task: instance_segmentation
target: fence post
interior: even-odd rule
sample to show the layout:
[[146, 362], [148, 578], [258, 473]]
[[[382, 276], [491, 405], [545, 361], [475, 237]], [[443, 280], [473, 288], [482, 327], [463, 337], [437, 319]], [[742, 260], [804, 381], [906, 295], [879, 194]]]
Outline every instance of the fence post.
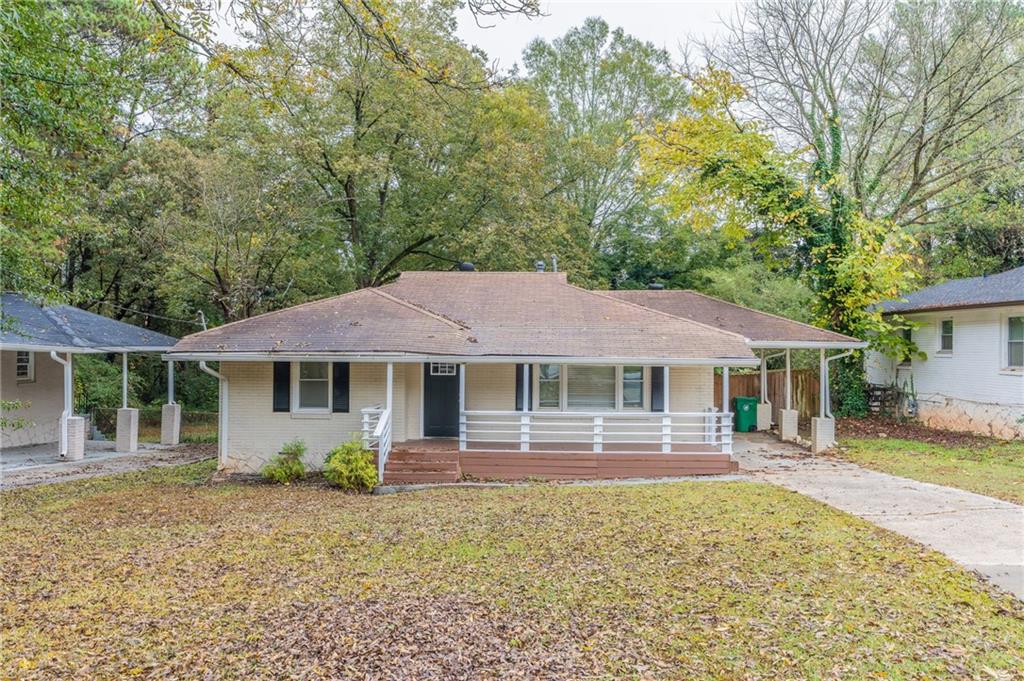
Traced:
[[603, 451], [603, 416], [593, 416], [593, 450], [595, 453], [599, 453]]

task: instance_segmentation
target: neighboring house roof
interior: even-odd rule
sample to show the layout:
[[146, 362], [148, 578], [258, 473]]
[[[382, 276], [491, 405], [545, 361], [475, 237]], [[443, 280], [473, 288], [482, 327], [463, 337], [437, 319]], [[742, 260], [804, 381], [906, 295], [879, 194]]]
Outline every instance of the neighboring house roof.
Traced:
[[1024, 266], [996, 274], [953, 280], [921, 289], [906, 296], [904, 300], [886, 301], [880, 304], [884, 312], [895, 313], [1016, 304], [1024, 303]]
[[670, 314], [741, 334], [750, 340], [755, 348], [786, 344], [841, 346], [861, 345], [858, 339], [785, 318], [731, 303], [690, 290], [610, 290], [609, 295]]
[[3, 293], [0, 297], [0, 348], [7, 350], [57, 350], [65, 352], [165, 351], [174, 345], [178, 339], [67, 305], [41, 305], [17, 293]]
[[396, 282], [377, 289], [366, 289], [254, 317], [186, 337], [171, 350], [174, 354], [269, 353], [386, 353], [483, 357], [538, 357], [641, 358], [687, 361], [738, 360], [744, 364], [754, 358], [742, 336], [686, 319], [682, 319], [568, 284], [564, 273], [512, 272], [404, 272]]

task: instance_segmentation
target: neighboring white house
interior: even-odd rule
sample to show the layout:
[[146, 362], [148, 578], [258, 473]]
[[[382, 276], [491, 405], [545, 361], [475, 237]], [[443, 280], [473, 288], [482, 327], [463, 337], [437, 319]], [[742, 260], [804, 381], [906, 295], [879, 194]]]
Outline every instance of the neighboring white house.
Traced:
[[870, 383], [878, 385], [894, 385], [915, 399], [919, 418], [928, 425], [953, 430], [970, 431], [1007, 439], [1024, 437], [1024, 271], [1023, 267], [998, 274], [950, 281], [914, 292], [904, 300], [882, 303], [886, 312], [899, 314], [916, 325], [908, 336], [927, 358], [892, 358], [872, 351], [867, 358], [867, 376]]

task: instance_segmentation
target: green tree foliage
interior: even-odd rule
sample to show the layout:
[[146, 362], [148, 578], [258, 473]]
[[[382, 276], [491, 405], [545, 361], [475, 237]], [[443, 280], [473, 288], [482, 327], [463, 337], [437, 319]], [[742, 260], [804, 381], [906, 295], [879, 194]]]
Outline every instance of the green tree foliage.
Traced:
[[601, 18], [591, 18], [550, 43], [536, 39], [523, 54], [529, 84], [543, 94], [559, 137], [550, 149], [556, 191], [574, 208], [574, 217], [584, 229], [590, 249], [599, 256], [599, 280], [629, 286], [633, 277], [660, 267], [652, 262], [646, 267], [635, 267], [635, 258], [646, 259], [645, 249], [662, 238], [671, 238], [672, 231], [654, 198], [659, 188], [637, 182], [639, 148], [635, 136], [655, 121], [669, 117], [686, 105], [684, 82], [673, 76], [669, 54], [625, 33], [622, 29], [611, 30]]

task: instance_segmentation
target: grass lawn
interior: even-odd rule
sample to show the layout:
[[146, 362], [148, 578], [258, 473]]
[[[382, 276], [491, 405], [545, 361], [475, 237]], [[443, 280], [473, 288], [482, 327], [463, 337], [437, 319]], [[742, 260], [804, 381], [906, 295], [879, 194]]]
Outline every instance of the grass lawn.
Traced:
[[840, 444], [846, 449], [839, 451], [840, 456], [864, 466], [903, 477], [960, 488], [1024, 505], [1024, 442], [1001, 442], [989, 440], [962, 446], [920, 442], [916, 440], [889, 438], [867, 439], [843, 439]]
[[275, 677], [591, 678], [596, 677], [675, 678], [1024, 678], [1024, 603], [996, 594], [939, 555], [809, 499], [768, 485], [741, 482], [602, 487], [538, 486], [495, 489], [454, 489], [384, 496], [351, 496], [317, 485], [206, 484], [212, 462], [3, 493], [0, 677]]

